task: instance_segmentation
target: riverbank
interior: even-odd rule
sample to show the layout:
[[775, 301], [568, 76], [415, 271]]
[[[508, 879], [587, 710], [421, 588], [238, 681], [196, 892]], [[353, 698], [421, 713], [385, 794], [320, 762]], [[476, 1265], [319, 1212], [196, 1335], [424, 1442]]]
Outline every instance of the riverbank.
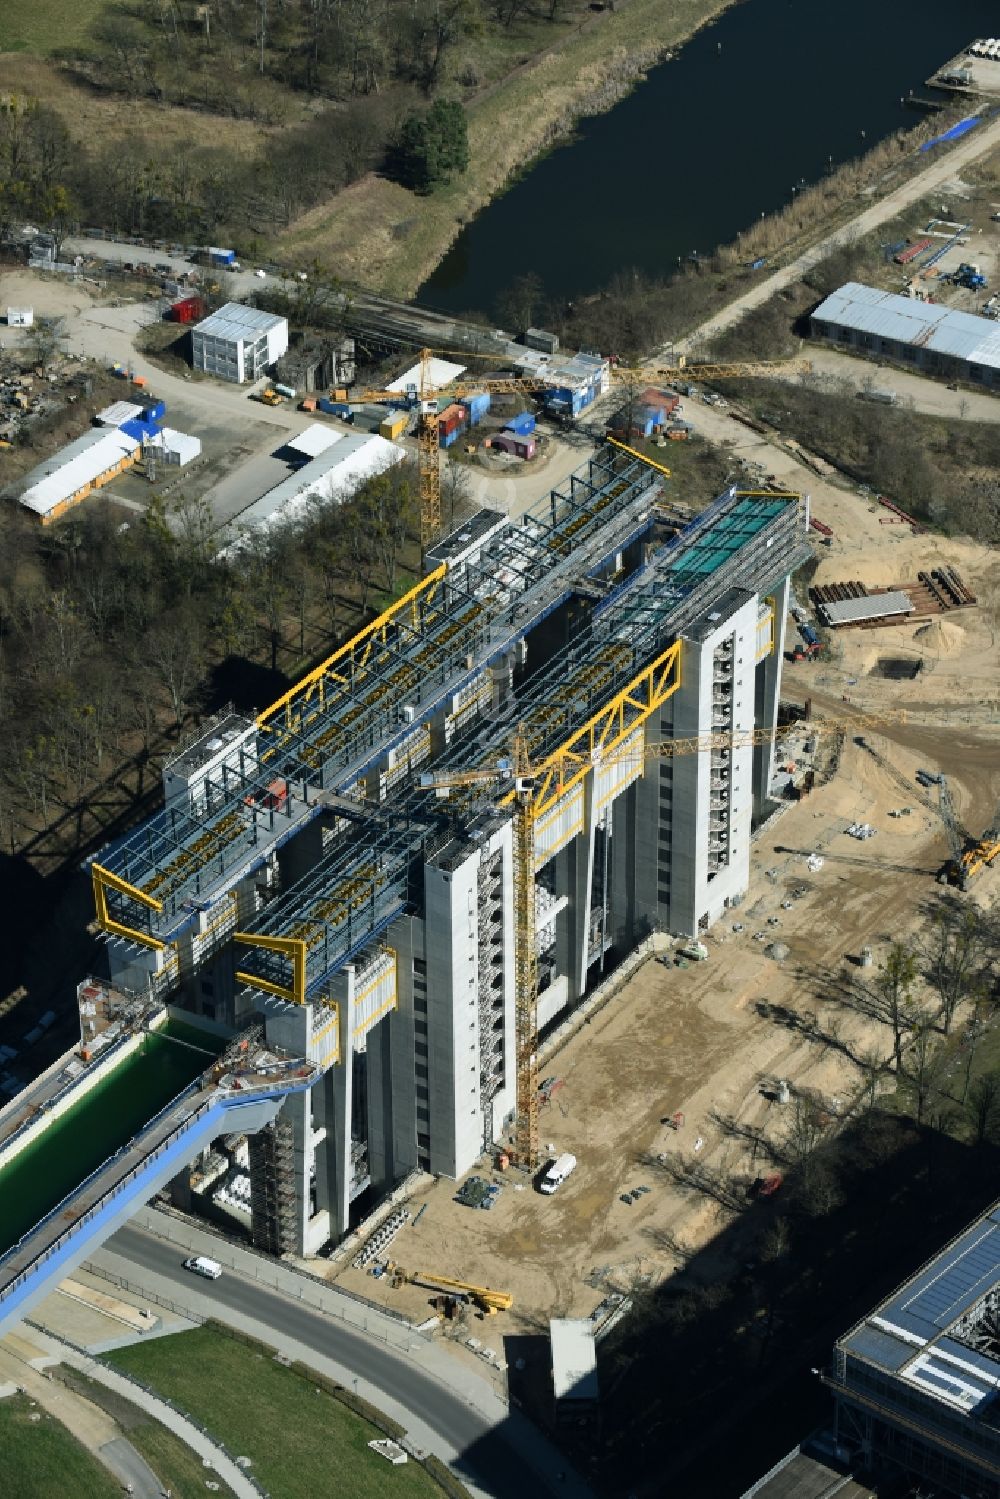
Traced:
[[470, 167], [461, 179], [427, 198], [419, 198], [397, 184], [370, 174], [300, 218], [274, 242], [274, 254], [283, 261], [317, 259], [344, 279], [395, 297], [410, 298], [433, 270], [465, 224], [525, 170], [527, 163], [567, 135], [577, 120], [612, 109], [652, 67], [726, 9], [734, 0], [676, 0], [666, 15], [661, 0], [630, 0], [620, 9], [594, 15], [542, 55], [526, 62], [518, 71], [468, 104]]

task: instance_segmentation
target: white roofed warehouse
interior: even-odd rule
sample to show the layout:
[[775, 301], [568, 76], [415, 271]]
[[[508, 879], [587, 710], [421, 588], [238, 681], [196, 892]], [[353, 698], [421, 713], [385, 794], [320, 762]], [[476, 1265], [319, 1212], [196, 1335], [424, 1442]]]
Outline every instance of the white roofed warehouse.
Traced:
[[238, 303], [227, 303], [192, 328], [192, 362], [195, 369], [234, 383], [256, 382], [288, 349], [288, 319]]
[[839, 346], [887, 358], [935, 374], [1000, 390], [1000, 328], [987, 318], [849, 282], [825, 299], [810, 317], [813, 333]]
[[116, 428], [101, 427], [85, 433], [28, 473], [21, 482], [20, 504], [37, 514], [43, 525], [50, 524], [96, 489], [107, 483], [133, 464], [140, 455], [140, 444], [135, 438]]

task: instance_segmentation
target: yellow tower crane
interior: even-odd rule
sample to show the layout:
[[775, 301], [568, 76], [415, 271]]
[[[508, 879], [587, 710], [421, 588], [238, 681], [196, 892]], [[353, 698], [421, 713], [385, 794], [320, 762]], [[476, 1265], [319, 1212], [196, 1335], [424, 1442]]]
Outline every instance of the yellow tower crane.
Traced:
[[[541, 377], [491, 376], [435, 383], [430, 365], [436, 351], [426, 348], [421, 350], [419, 379], [407, 392], [365, 388], [352, 398], [352, 403], [398, 401], [402, 395], [415, 398], [420, 406], [417, 433], [420, 489], [421, 550], [424, 554], [441, 529], [441, 488], [439, 437], [436, 402], [443, 394], [457, 398], [483, 391], [493, 394], [516, 394], [535, 398], [553, 383]], [[611, 386], [653, 383], [657, 381], [674, 380], [683, 375], [692, 380], [776, 377], [810, 372], [813, 366], [806, 360], [720, 364], [691, 364], [682, 357], [677, 364], [636, 367], [614, 365], [610, 367]], [[646, 460], [653, 467], [669, 477], [669, 469]], [[624, 451], [641, 457], [623, 444], [614, 445]]]
[[[536, 790], [543, 772], [549, 772], [560, 751], [534, 766], [524, 729], [519, 727], [514, 737], [511, 754], [484, 768], [421, 773], [419, 786], [445, 797], [454, 789], [514, 782], [512, 788], [500, 797], [501, 805], [513, 805], [513, 860], [515, 996], [516, 1117], [514, 1156], [518, 1165], [533, 1171], [539, 1163], [537, 1027], [538, 966], [535, 897], [535, 850]], [[612, 763], [617, 758], [630, 762], [670, 758], [679, 755], [766, 744], [800, 730], [807, 721], [811, 733], [872, 729], [906, 721], [906, 710], [892, 710], [880, 715], [857, 715], [841, 720], [803, 720], [787, 725], [672, 739], [647, 745], [637, 754], [632, 747], [607, 757], [595, 756], [589, 768]]]

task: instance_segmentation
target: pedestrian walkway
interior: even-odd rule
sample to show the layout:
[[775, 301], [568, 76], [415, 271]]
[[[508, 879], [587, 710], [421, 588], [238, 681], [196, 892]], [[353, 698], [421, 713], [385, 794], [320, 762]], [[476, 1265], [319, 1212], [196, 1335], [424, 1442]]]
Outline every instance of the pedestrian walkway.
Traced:
[[136, 1499], [162, 1499], [163, 1485], [131, 1443], [125, 1438], [116, 1422], [99, 1407], [48, 1373], [47, 1368], [57, 1362], [70, 1362], [65, 1349], [35, 1329], [24, 1329], [18, 1336], [5, 1338], [0, 1345], [0, 1387], [16, 1386], [64, 1427], [88, 1451], [93, 1454]]
[[[31, 1362], [61, 1363], [77, 1371], [139, 1408], [174, 1434], [214, 1471], [238, 1499], [260, 1499], [260, 1490], [228, 1455], [184, 1415], [131, 1379], [33, 1325], [26, 1331], [40, 1356]], [[20, 1364], [16, 1376], [18, 1383], [110, 1468], [126, 1490], [140, 1499], [161, 1499], [166, 1489], [132, 1445], [123, 1438], [117, 1424], [102, 1409], [28, 1364]], [[6, 1374], [14, 1359], [0, 1344], [0, 1379]]]

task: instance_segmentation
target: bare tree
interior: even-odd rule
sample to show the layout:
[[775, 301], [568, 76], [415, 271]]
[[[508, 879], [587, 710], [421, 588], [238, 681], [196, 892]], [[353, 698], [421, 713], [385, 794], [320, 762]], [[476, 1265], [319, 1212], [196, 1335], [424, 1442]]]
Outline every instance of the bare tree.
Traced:
[[1000, 1074], [989, 1072], [977, 1079], [970, 1090], [966, 1107], [973, 1127], [973, 1138], [976, 1145], [981, 1146], [990, 1138], [995, 1129], [1000, 1111]]
[[912, 991], [917, 972], [917, 960], [914, 953], [899, 943], [894, 943], [871, 990], [876, 1002], [876, 1016], [891, 1029], [896, 1073], [902, 1072], [902, 1055], [904, 1038], [913, 1027]]
[[941, 1024], [944, 1035], [949, 1034], [956, 1010], [963, 1000], [976, 997], [982, 991], [985, 954], [985, 932], [977, 910], [971, 907], [951, 905], [943, 908], [934, 919], [922, 945], [922, 954], [925, 976], [939, 998]]
[[179, 609], [161, 619], [147, 637], [147, 657], [159, 681], [166, 689], [177, 729], [181, 728], [200, 681], [204, 663], [203, 633], [199, 622], [191, 609]]

